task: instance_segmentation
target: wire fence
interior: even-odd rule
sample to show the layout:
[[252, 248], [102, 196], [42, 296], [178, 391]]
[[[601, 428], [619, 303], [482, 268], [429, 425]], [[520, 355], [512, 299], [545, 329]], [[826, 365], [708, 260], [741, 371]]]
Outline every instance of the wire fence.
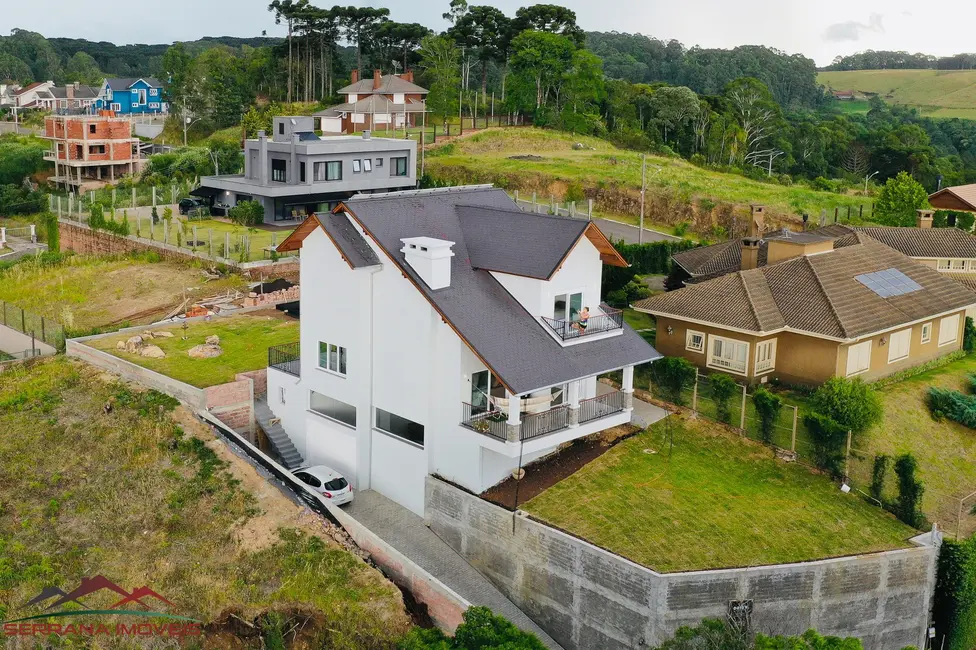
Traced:
[[60, 351], [64, 349], [65, 333], [64, 326], [51, 318], [39, 315], [4, 301], [0, 301], [0, 324], [31, 337]]
[[92, 204], [99, 203], [107, 212], [114, 212], [141, 207], [164, 206], [173, 206], [198, 186], [197, 180], [187, 180], [166, 185], [135, 185], [129, 188], [105, 188], [79, 193], [56, 192], [49, 195], [49, 210], [62, 218], [78, 218], [89, 214]]

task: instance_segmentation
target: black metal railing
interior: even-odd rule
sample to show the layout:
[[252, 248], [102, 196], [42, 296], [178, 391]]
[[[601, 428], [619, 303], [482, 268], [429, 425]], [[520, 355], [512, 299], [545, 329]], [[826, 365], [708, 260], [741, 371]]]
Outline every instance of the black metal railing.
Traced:
[[268, 366], [297, 377], [301, 377], [300, 350], [300, 344], [297, 342], [268, 347]]
[[567, 406], [558, 406], [544, 412], [533, 414], [523, 414], [521, 418], [520, 440], [525, 441], [533, 439], [568, 427], [568, 416], [569, 412]]
[[492, 407], [477, 406], [467, 403], [462, 403], [461, 425], [483, 434], [503, 441], [507, 440], [507, 417], [505, 413]]
[[623, 311], [601, 306], [602, 314], [592, 315], [583, 323], [579, 319], [567, 320], [542, 317], [542, 319], [556, 335], [564, 341], [576, 339], [586, 336], [621, 329], [623, 325]]
[[614, 391], [604, 395], [580, 401], [579, 424], [606, 417], [624, 410], [624, 394], [620, 391]]

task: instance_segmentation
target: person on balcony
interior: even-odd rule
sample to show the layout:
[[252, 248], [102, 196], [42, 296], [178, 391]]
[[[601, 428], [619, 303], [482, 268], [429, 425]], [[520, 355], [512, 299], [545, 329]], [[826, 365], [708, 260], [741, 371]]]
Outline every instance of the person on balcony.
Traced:
[[577, 321], [573, 323], [573, 327], [577, 329], [580, 335], [586, 334], [585, 333], [590, 315], [589, 308], [584, 306], [582, 310], [579, 312]]

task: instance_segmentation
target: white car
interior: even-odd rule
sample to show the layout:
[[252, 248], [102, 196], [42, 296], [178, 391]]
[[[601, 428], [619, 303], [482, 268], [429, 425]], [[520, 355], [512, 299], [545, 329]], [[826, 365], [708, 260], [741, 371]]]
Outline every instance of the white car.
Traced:
[[353, 501], [353, 489], [346, 479], [338, 472], [324, 465], [318, 465], [296, 469], [293, 474], [312, 490], [318, 493], [335, 505], [344, 504]]

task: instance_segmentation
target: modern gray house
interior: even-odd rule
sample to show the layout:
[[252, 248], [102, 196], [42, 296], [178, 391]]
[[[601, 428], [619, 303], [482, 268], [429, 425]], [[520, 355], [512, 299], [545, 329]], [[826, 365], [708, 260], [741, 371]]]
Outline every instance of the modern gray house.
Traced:
[[244, 173], [202, 177], [198, 188], [191, 193], [208, 200], [216, 215], [240, 202], [250, 200], [262, 202], [265, 209], [265, 222], [270, 224], [299, 221], [316, 212], [326, 212], [354, 194], [415, 188], [417, 144], [414, 140], [372, 137], [368, 133], [361, 136], [319, 136], [314, 133], [314, 117], [275, 117], [271, 139], [261, 130], [257, 139], [246, 139], [244, 149]]

